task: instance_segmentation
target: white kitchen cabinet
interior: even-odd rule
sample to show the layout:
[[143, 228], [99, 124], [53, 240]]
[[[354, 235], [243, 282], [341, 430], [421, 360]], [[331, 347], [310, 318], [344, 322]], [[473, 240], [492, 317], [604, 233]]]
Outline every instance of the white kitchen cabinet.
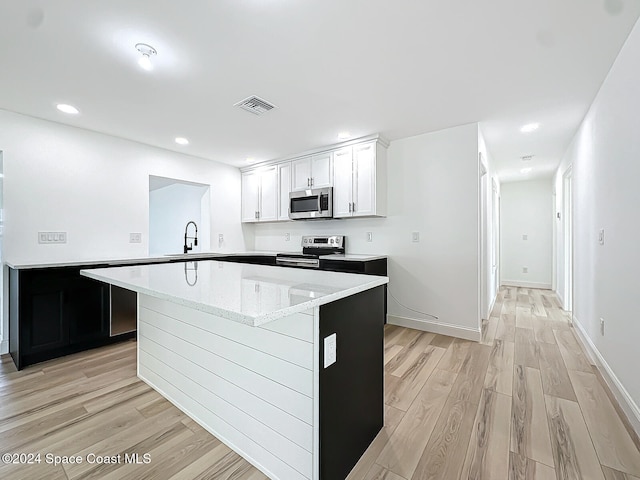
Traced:
[[353, 151], [352, 147], [346, 147], [334, 152], [334, 172], [333, 211], [334, 217], [344, 217], [351, 216], [353, 171]]
[[334, 152], [334, 217], [377, 216], [386, 216], [386, 150], [376, 142], [372, 141], [343, 148]]
[[277, 166], [265, 167], [255, 170], [242, 173], [241, 187], [242, 191], [241, 210], [242, 210], [241, 217], [242, 222], [253, 222], [272, 221], [277, 220], [278, 212], [278, 173]]
[[292, 161], [292, 191], [298, 191], [310, 188], [322, 188], [332, 186], [333, 174], [333, 166], [332, 151], [322, 153], [297, 159]]
[[281, 221], [289, 220], [289, 194], [291, 191], [291, 176], [292, 166], [291, 162], [286, 162], [277, 165], [278, 171], [279, 203], [278, 201], [278, 220], [283, 220]]

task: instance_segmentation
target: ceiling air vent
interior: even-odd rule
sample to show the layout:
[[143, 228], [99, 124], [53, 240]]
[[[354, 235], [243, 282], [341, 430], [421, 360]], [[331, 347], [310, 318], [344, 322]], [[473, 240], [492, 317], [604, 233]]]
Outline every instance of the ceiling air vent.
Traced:
[[235, 104], [234, 105], [254, 114], [260, 115], [273, 109], [275, 106], [264, 100], [256, 96], [251, 96]]

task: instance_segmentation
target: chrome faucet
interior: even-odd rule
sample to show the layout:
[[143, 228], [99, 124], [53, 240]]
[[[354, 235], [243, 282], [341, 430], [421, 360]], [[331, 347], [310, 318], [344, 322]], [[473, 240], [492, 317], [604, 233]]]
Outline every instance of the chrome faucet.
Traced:
[[[197, 225], [194, 221], [190, 221], [186, 224], [185, 228], [184, 241], [183, 252], [184, 254], [188, 253], [188, 251], [192, 250], [194, 245], [196, 246], [198, 245], [197, 234]], [[190, 224], [193, 224], [195, 228], [195, 236], [193, 237], [189, 237], [188, 234], [188, 228]], [[193, 240], [192, 244], [188, 246], [187, 243], [188, 238]]]

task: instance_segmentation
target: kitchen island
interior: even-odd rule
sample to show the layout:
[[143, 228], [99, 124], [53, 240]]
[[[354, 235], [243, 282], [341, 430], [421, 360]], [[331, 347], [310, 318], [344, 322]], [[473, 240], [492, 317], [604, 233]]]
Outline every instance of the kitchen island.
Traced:
[[333, 480], [345, 477], [383, 426], [383, 337], [385, 277], [223, 262], [210, 260], [194, 262], [192, 271], [185, 274], [184, 265], [172, 263], [83, 270], [82, 274], [93, 279], [138, 292], [138, 376], [272, 479], [289, 480]]

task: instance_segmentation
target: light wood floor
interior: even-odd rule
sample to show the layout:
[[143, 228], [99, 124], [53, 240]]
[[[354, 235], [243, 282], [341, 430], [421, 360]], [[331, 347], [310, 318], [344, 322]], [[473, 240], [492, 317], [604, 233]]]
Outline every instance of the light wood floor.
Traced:
[[[502, 289], [480, 344], [388, 325], [385, 334], [385, 427], [350, 475], [348, 480], [487, 479], [575, 479], [640, 480], [640, 442], [630, 433], [573, 334], [567, 318], [550, 290]], [[26, 466], [0, 464], [0, 479], [183, 479], [262, 480], [266, 477], [188, 418], [135, 376], [135, 342], [128, 342], [47, 362], [16, 372], [8, 356], [3, 356], [0, 366], [0, 452], [41, 453], [43, 463]], [[68, 455], [151, 454], [149, 465], [114, 464], [46, 465], [45, 454]]]
[[482, 343], [476, 343], [387, 325], [385, 336], [385, 427], [350, 474], [348, 480], [489, 479], [493, 480], [550, 479], [640, 480], [640, 442], [627, 424], [621, 420], [595, 367], [590, 364], [575, 336], [567, 316], [551, 291], [517, 288], [501, 289], [490, 318], [484, 327]]

